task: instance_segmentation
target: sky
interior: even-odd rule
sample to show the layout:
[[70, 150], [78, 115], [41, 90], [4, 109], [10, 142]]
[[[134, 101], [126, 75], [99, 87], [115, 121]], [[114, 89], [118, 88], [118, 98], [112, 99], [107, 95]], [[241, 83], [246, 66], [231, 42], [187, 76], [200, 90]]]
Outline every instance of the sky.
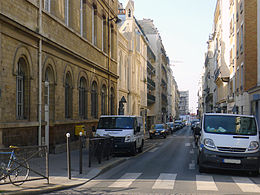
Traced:
[[[207, 43], [209, 36], [212, 32], [213, 23], [213, 19], [216, 3], [217, 0], [160, 0], [162, 1], [154, 0], [134, 0], [135, 8], [134, 16], [137, 20], [146, 19], [152, 19], [160, 34], [168, 57], [169, 57], [174, 76], [180, 91], [184, 91], [189, 90], [189, 108], [192, 113], [196, 113], [198, 105], [198, 97], [197, 97], [199, 78], [200, 80], [205, 58], [205, 54], [207, 50]], [[129, 0], [118, 0], [123, 4], [124, 8]]]

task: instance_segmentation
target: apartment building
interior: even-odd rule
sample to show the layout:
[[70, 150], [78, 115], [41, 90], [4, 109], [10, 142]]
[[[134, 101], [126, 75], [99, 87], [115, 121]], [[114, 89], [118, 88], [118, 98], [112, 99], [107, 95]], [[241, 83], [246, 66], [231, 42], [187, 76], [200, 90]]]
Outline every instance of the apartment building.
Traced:
[[256, 31], [253, 40], [256, 41], [254, 45], [252, 45], [256, 47], [255, 53], [256, 51], [256, 66], [254, 70], [250, 70], [253, 72], [254, 71], [256, 75], [254, 81], [253, 87], [249, 90], [248, 91], [250, 98], [251, 109], [251, 113], [255, 115], [257, 117], [258, 123], [259, 125], [260, 123], [260, 0], [257, 0], [257, 5], [252, 3], [252, 7], [255, 6], [253, 10], [255, 10], [255, 12], [250, 14], [252, 14], [252, 17], [256, 17], [257, 18], [254, 22], [257, 24], [253, 25], [252, 23], [252, 27], [256, 27], [251, 29]]
[[[244, 114], [254, 114], [258, 113], [258, 80], [257, 49], [257, 23], [257, 8], [258, 10], [257, 0], [248, 1], [244, 0], [229, 0], [231, 1], [218, 0], [215, 11], [214, 20], [214, 27], [212, 36], [209, 41], [213, 43], [213, 54], [216, 89], [213, 94], [213, 112], [235, 113]], [[209, 90], [214, 89], [213, 85]], [[205, 80], [204, 85], [206, 85], [207, 80]]]
[[216, 103], [216, 94], [213, 93], [216, 91], [216, 87], [214, 73], [215, 72], [214, 59], [213, 52], [214, 54], [214, 42], [211, 34], [207, 43], [208, 45], [207, 51], [205, 55], [204, 69], [202, 81], [202, 93], [201, 91], [202, 99], [204, 100], [201, 100], [203, 103], [201, 112], [204, 113], [204, 112], [207, 113], [214, 112], [214, 106]]
[[167, 109], [168, 101], [167, 95], [168, 79], [168, 74], [167, 72], [169, 64], [169, 59], [166, 54], [160, 35], [157, 29], [154, 25], [152, 20], [150, 19], [142, 19], [144, 20], [139, 20], [138, 22], [142, 28], [146, 36], [147, 37], [151, 47], [154, 52], [156, 59], [155, 63], [154, 64], [156, 77], [155, 75], [155, 92], [154, 94], [156, 98], [155, 105], [156, 117], [155, 122], [157, 123], [166, 122], [168, 113]]
[[189, 91], [180, 91], [179, 106], [179, 114], [182, 115], [188, 115], [189, 113]]
[[48, 145], [51, 152], [56, 152], [57, 146], [65, 144], [65, 133], [70, 132], [72, 141], [79, 139], [75, 134], [75, 127], [82, 124], [87, 134], [91, 135], [91, 131], [96, 125], [100, 114], [116, 114], [117, 107], [116, 103], [117, 91], [117, 26], [116, 22], [118, 7], [118, 0], [63, 0], [59, 1], [43, 0], [22, 0], [16, 1], [0, 0], [0, 90], [0, 145], [6, 147], [10, 145]]
[[[129, 0], [125, 8], [123, 8], [122, 4], [119, 4], [119, 13], [118, 17], [121, 19], [121, 23], [119, 25], [119, 31], [127, 42], [127, 51], [123, 52], [119, 51], [119, 63], [120, 63], [119, 70], [119, 81], [121, 89], [123, 89], [126, 102], [126, 114], [135, 115], [139, 115], [144, 117], [145, 120], [147, 112], [147, 43], [147, 39], [141, 27], [138, 22], [134, 16], [134, 12], [135, 10], [134, 5], [134, 1]], [[119, 101], [122, 99], [123, 95], [117, 100]], [[123, 62], [125, 64], [122, 66]]]

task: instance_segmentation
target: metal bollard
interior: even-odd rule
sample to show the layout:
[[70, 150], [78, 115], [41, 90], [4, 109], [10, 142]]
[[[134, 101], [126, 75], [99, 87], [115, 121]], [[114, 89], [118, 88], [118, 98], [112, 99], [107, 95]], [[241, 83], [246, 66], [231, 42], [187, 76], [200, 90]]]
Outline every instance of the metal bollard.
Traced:
[[69, 141], [70, 143], [69, 136], [70, 138], [70, 133], [68, 133], [66, 134], [67, 140], [67, 165], [68, 171], [67, 169], [68, 173], [68, 179], [71, 179], [71, 160], [70, 149], [70, 145]]
[[80, 135], [79, 140], [80, 143], [79, 146], [80, 144], [79, 148], [80, 146], [79, 153], [79, 174], [82, 174], [82, 132], [80, 132], [79, 135]]

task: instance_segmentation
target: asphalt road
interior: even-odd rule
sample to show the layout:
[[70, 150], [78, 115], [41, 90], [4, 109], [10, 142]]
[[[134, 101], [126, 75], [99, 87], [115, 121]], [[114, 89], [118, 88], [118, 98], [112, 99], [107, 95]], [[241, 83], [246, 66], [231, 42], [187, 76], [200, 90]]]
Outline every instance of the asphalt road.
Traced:
[[53, 193], [54, 194], [260, 194], [260, 177], [250, 177], [250, 175], [244, 173], [230, 172], [222, 172], [215, 170], [205, 173], [199, 173], [196, 162], [197, 154], [190, 127], [185, 127], [164, 139], [159, 138], [150, 140], [148, 141], [156, 143], [156, 147], [149, 151], [131, 158], [122, 164], [110, 170], [84, 185], [75, 188]]

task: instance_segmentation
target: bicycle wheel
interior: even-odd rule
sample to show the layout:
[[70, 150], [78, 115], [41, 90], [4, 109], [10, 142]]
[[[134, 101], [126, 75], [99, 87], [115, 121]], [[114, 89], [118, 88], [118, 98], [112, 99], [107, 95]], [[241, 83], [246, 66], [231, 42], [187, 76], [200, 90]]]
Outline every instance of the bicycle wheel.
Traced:
[[10, 167], [9, 174], [9, 178], [11, 183], [14, 185], [18, 186], [23, 184], [28, 177], [29, 175], [29, 166], [28, 162], [25, 161], [25, 159], [21, 158], [20, 159], [12, 160]]

